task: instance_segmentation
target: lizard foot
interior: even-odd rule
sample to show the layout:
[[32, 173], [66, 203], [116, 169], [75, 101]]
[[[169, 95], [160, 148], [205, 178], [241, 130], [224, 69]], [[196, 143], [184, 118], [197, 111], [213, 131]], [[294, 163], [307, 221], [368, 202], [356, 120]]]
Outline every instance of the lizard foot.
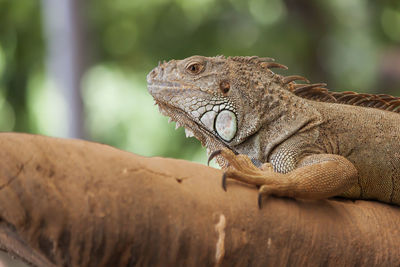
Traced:
[[276, 181], [278, 178], [279, 174], [273, 171], [272, 165], [270, 163], [266, 163], [262, 164], [260, 168], [256, 167], [248, 156], [241, 154], [236, 154], [232, 151], [228, 149], [224, 149], [213, 152], [210, 156], [208, 162], [218, 155], [224, 157], [229, 163], [222, 177], [222, 187], [226, 192], [226, 182], [227, 178], [233, 179], [239, 181], [249, 184], [259, 186], [258, 207], [261, 208], [262, 198], [273, 193], [274, 189], [277, 186]]
[[[301, 166], [287, 173], [279, 173], [274, 171], [270, 163], [266, 163], [262, 165], [256, 161], [254, 163], [245, 155], [237, 155], [229, 149], [224, 149], [211, 153], [209, 160], [217, 156], [223, 156], [229, 164], [224, 173], [222, 179], [222, 186], [226, 191], [226, 182], [227, 178], [232, 179], [252, 185], [259, 186], [258, 204], [260, 208], [264, 196], [275, 195], [273, 196], [317, 200], [337, 196], [358, 184], [358, 171], [352, 163], [342, 156], [330, 154], [317, 154], [304, 157], [301, 161]], [[258, 169], [254, 164], [261, 165]]]

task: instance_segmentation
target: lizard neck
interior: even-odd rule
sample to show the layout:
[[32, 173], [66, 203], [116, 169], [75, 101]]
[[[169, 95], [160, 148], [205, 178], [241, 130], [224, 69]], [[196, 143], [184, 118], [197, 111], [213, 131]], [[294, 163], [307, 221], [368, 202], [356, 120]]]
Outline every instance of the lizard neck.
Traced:
[[249, 137], [243, 142], [233, 147], [233, 149], [239, 153], [248, 155], [251, 158], [263, 162], [267, 162], [272, 150], [280, 144], [294, 135], [300, 133], [313, 129], [322, 123], [321, 116], [317, 109], [313, 105], [312, 101], [306, 100], [296, 96], [288, 92], [288, 95], [281, 95], [279, 103], [279, 105], [271, 105], [271, 107], [268, 111], [269, 116], [265, 116], [265, 120], [259, 130]]

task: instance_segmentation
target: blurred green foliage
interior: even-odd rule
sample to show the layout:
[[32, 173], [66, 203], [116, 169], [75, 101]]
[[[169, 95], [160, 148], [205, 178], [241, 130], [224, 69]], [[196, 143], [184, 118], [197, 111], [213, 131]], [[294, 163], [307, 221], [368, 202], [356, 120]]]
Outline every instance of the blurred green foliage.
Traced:
[[[158, 113], [146, 88], [146, 75], [160, 60], [179, 59], [196, 54], [211, 56], [218, 55], [254, 55], [274, 57], [279, 62], [289, 66], [287, 73], [304, 75], [314, 82], [328, 82], [331, 89], [400, 94], [400, 1], [337, 0], [333, 1], [300, 0], [116, 0], [87, 0], [83, 15], [87, 26], [86, 50], [92, 60], [82, 79], [82, 96], [85, 108], [85, 126], [89, 139], [108, 144], [143, 155], [155, 155], [182, 158], [204, 162], [206, 155], [194, 138], [186, 139], [182, 130], [175, 131], [174, 126]], [[0, 131], [20, 131], [47, 134], [55, 134], [51, 127], [59, 127], [53, 115], [62, 99], [56, 95], [47, 93], [47, 88], [51, 87], [44, 71], [45, 44], [43, 35], [40, 2], [28, 0], [0, 0]]]
[[28, 89], [28, 80], [39, 71], [43, 71], [43, 66], [44, 46], [42, 34], [40, 11], [40, 2], [36, 1], [24, 0], [14, 1], [0, 0], [0, 130], [5, 131], [30, 131], [32, 126], [27, 107], [27, 100], [26, 96]]

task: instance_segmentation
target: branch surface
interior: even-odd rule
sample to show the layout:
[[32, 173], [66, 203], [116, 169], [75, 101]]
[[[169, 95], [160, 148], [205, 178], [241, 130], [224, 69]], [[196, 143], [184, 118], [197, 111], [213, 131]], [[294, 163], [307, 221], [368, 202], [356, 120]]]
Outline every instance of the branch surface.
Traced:
[[262, 210], [257, 209], [257, 189], [232, 181], [227, 182], [228, 191], [224, 192], [221, 187], [221, 171], [201, 165], [181, 160], [142, 157], [104, 145], [84, 141], [60, 139], [25, 134], [1, 133], [0, 138], [0, 248], [36, 266], [258, 266], [297, 266], [312, 265], [335, 266], [400, 266], [400, 208], [372, 201], [355, 201], [334, 199], [318, 201], [305, 201], [270, 197], [264, 201]]

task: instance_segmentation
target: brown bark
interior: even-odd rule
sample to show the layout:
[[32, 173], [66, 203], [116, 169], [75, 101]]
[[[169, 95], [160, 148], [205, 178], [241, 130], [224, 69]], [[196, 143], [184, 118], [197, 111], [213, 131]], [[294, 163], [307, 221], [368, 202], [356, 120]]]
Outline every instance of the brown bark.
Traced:
[[317, 201], [303, 201], [271, 197], [264, 201], [262, 210], [257, 209], [257, 192], [255, 188], [228, 181], [228, 191], [224, 192], [221, 187], [221, 171], [185, 161], [161, 158], [145, 158], [104, 145], [75, 140], [57, 139], [23, 134], [3, 133], [0, 138], [0, 247], [38, 266], [215, 266], [217, 257], [221, 266], [302, 266], [306, 265], [363, 266], [400, 266], [400, 208], [372, 201], [327, 200]]

